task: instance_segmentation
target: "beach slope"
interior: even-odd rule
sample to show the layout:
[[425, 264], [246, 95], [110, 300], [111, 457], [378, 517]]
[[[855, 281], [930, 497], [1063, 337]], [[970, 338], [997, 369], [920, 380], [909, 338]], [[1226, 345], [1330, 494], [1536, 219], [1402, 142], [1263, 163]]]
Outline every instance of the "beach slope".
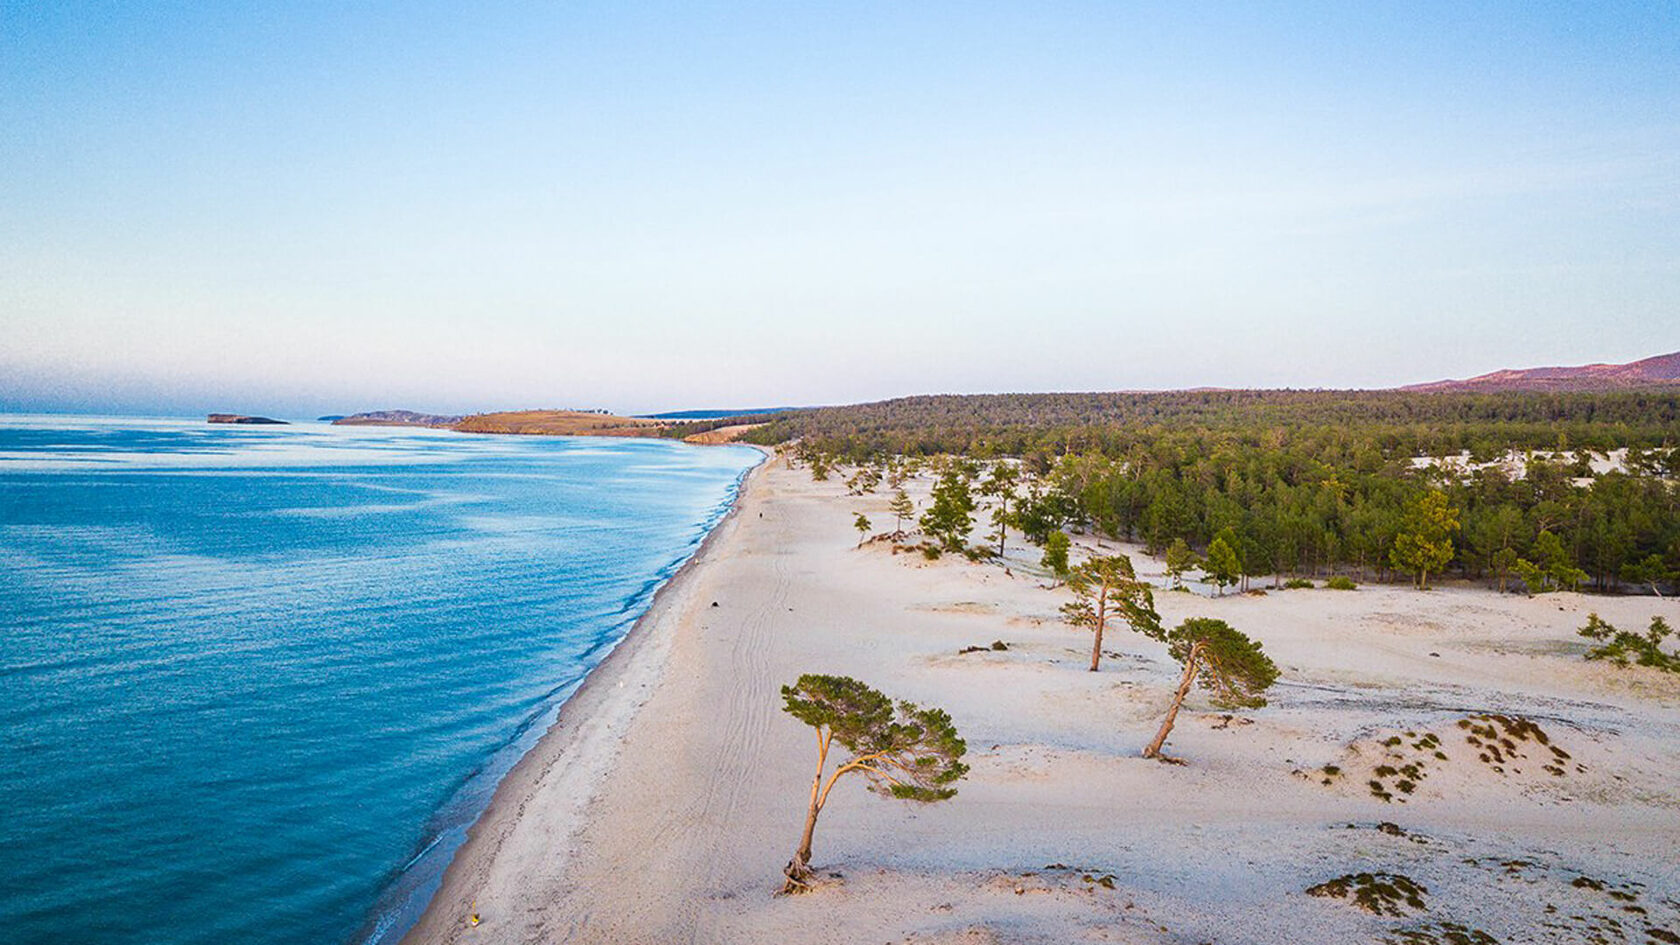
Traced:
[[[1655, 613], [1680, 622], [1680, 604], [1651, 598], [1517, 597], [1463, 586], [1424, 593], [1404, 587], [1292, 590], [1261, 596], [1157, 593], [1168, 624], [1194, 614], [1223, 618], [1261, 640], [1284, 673], [1268, 708], [1232, 717], [1193, 694], [1167, 748], [1182, 766], [1140, 759], [1178, 679], [1163, 647], [1122, 631], [1113, 634], [1101, 672], [1086, 672], [1090, 638], [1058, 617], [1066, 595], [1035, 567], [1036, 549], [1013, 550], [1002, 564], [894, 553], [886, 540], [857, 546], [853, 514], [890, 524], [886, 495], [855, 496], [775, 459], [752, 473], [737, 511], [565, 709], [555, 728], [506, 781], [408, 943], [1248, 942], [1439, 940], [1461, 926], [1502, 941], [1571, 940], [1618, 927], [1633, 941], [1680, 925], [1680, 876], [1672, 859], [1680, 818], [1680, 680], [1651, 670], [1586, 663], [1576, 629], [1594, 609], [1621, 627], [1641, 627]], [[853, 675], [894, 696], [946, 707], [968, 741], [973, 769], [955, 800], [927, 807], [880, 798], [847, 781], [837, 787], [815, 835], [816, 892], [774, 897], [801, 824], [816, 752], [813, 732], [782, 713], [779, 687], [807, 671]], [[1336, 882], [1362, 873], [1417, 882], [1423, 905], [1375, 915]], [[1531, 719], [1546, 741], [1505, 729], [1503, 720]], [[1160, 566], [1131, 547], [1144, 575], [1160, 582]]]

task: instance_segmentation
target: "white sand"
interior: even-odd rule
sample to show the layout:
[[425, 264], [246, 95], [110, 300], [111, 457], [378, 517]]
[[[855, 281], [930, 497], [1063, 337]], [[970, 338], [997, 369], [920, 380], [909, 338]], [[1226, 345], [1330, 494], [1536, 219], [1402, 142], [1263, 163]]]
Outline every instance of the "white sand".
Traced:
[[[1645, 928], [1680, 932], [1680, 677], [1584, 662], [1576, 630], [1591, 609], [1625, 629], [1641, 629], [1654, 613], [1680, 625], [1680, 604], [1647, 597], [1503, 596], [1475, 588], [1300, 590], [1220, 598], [1160, 591], [1156, 602], [1170, 624], [1192, 614], [1220, 617], [1262, 641], [1284, 672], [1269, 707], [1228, 722], [1194, 695], [1168, 745], [1184, 767], [1139, 759], [1178, 677], [1162, 647], [1123, 630], [1110, 634], [1102, 672], [1085, 672], [1089, 636], [1058, 619], [1066, 594], [1032, 571], [1037, 549], [1011, 549], [1012, 567], [891, 554], [885, 542], [855, 550], [854, 513], [889, 528], [888, 494], [847, 497], [840, 475], [820, 484], [776, 461], [753, 473], [740, 508], [565, 710], [559, 724], [505, 782], [409, 942], [798, 943], [911, 942], [1363, 942], [1431, 922], [1461, 922], [1507, 941], [1586, 941], [1590, 925], [1609, 942], [1646, 942]], [[837, 787], [817, 829], [814, 865], [839, 876], [805, 897], [772, 897], [801, 826], [815, 756], [813, 732], [780, 712], [779, 687], [806, 671], [853, 675], [892, 695], [946, 707], [969, 743], [972, 772], [953, 801], [922, 807], [869, 795], [860, 780]], [[1528, 741], [1500, 773], [1478, 760], [1456, 720], [1489, 711], [1532, 718], [1571, 757], [1562, 778], [1542, 770], [1551, 750]], [[1403, 873], [1429, 888], [1427, 913], [1375, 918], [1342, 901], [1304, 895], [1307, 886], [1359, 871]], [[1412, 794], [1384, 803], [1366, 786], [1375, 765], [1412, 763], [1425, 762]], [[1010, 649], [957, 656], [959, 648], [998, 640]], [[1447, 761], [1411, 746], [1434, 732]], [[1131, 549], [1146, 575], [1160, 568]], [[1323, 764], [1343, 769], [1324, 786]], [[1387, 820], [1407, 835], [1373, 829]]]

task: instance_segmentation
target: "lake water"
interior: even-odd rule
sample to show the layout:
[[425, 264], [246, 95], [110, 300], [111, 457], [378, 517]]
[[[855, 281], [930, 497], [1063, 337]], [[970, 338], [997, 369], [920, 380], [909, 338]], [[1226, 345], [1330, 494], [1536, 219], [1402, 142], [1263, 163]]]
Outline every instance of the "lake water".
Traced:
[[19, 943], [322, 943], [394, 941], [436, 886], [444, 866], [500, 778], [724, 513], [758, 452], [745, 448], [698, 448], [665, 441], [465, 436], [441, 431], [296, 425], [280, 427], [212, 426], [200, 421], [0, 416], [0, 940]]

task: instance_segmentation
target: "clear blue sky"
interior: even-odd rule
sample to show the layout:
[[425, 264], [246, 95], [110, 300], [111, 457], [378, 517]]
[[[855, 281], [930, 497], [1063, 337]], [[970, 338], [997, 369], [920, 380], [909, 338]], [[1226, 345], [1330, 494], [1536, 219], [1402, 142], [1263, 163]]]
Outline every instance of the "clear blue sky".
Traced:
[[858, 401], [918, 392], [1236, 386], [1385, 386], [1514, 366], [1635, 358], [1680, 349], [1680, 6], [1675, 3], [846, 3], [94, 3], [0, 1], [0, 408], [308, 413], [400, 406], [450, 411], [522, 406], [604, 406], [620, 410]]

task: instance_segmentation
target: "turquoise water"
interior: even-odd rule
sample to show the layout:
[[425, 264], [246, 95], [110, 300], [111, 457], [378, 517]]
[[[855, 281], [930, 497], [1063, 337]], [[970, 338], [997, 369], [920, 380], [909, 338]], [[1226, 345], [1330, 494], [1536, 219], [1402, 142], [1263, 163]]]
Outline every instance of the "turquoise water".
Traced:
[[393, 941], [435, 888], [443, 867], [497, 781], [726, 510], [756, 451], [651, 441], [466, 436], [438, 431], [365, 428], [211, 426], [199, 421], [0, 416], [0, 940], [19, 943], [323, 943]]

